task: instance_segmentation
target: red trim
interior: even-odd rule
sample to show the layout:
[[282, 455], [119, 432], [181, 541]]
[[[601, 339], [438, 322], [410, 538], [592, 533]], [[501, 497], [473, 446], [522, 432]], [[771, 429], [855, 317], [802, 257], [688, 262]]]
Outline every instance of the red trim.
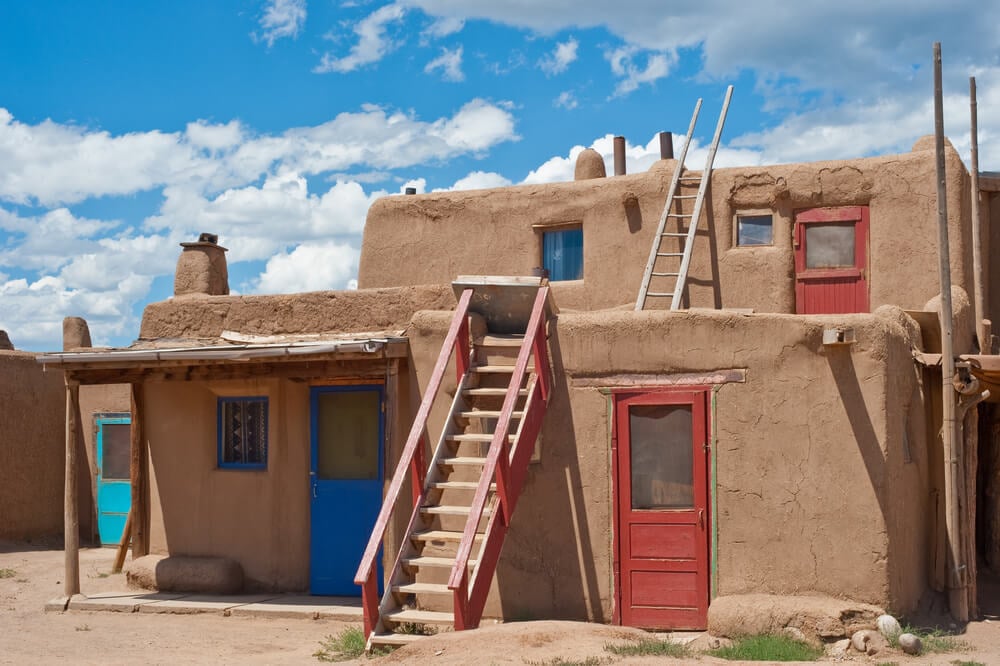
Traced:
[[[833, 314], [849, 312], [870, 312], [868, 281], [866, 277], [870, 220], [868, 206], [846, 206], [809, 209], [795, 212], [795, 250], [794, 254], [796, 306], [796, 314]], [[855, 222], [855, 239], [854, 266], [838, 268], [808, 269], [805, 264], [806, 250], [806, 226], [812, 223]], [[836, 289], [836, 308], [806, 288], [824, 289]]]
[[[427, 420], [441, 384], [453, 351], [463, 349], [461, 337], [463, 330], [468, 338], [468, 312], [473, 290], [467, 288], [461, 295], [449, 330], [436, 363], [397, 466], [355, 577], [355, 583], [362, 586], [364, 625], [369, 635], [378, 622], [378, 600], [375, 562], [391, 517], [396, 505], [409, 469], [414, 487], [414, 513], [418, 514], [426, 470], [424, 459], [424, 445]], [[466, 338], [464, 349], [468, 350], [468, 342]], [[469, 363], [467, 354], [464, 363]]]

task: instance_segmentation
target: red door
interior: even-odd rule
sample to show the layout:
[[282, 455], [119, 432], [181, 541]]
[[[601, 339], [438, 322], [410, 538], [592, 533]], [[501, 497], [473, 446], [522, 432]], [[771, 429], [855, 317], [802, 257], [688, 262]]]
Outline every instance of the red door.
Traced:
[[688, 391], [618, 394], [615, 401], [616, 523], [617, 584], [618, 618], [622, 624], [651, 629], [706, 629], [709, 598], [706, 392]]
[[825, 314], [869, 312], [867, 274], [867, 251], [869, 211], [867, 206], [848, 206], [844, 207], [810, 209], [797, 212], [795, 218], [796, 313], [801, 314]]

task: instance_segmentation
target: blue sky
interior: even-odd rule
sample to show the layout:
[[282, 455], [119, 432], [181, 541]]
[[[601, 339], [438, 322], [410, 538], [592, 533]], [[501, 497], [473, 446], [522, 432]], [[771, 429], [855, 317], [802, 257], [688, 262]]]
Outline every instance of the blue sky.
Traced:
[[674, 3], [657, 0], [232, 0], [152, 2], [35, 0], [0, 7], [0, 324], [20, 350], [58, 349], [64, 315], [87, 317], [96, 344], [124, 345], [136, 338], [143, 305], [170, 296], [179, 243], [209, 230], [229, 249], [230, 285], [238, 293], [274, 293], [351, 287], [367, 208], [374, 199], [413, 186], [424, 191], [570, 179], [578, 150], [592, 145], [609, 159], [613, 134], [627, 137], [630, 172], [647, 168], [656, 159], [658, 130], [683, 135], [696, 98], [706, 98], [689, 161], [699, 169], [726, 85], [736, 89], [717, 164], [724, 166], [819, 160], [907, 151], [918, 137], [932, 132], [931, 43], [943, 42], [947, 132], [965, 158], [968, 153], [968, 76], [975, 75], [979, 84], [981, 167], [1000, 170], [1000, 44], [1000, 1], [944, 3], [914, 0], [820, 2]]

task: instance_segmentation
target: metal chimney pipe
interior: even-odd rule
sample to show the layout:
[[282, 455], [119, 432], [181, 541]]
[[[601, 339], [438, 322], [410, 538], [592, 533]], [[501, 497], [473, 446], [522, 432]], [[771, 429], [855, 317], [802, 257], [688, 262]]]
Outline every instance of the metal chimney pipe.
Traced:
[[622, 136], [615, 136], [613, 140], [614, 160], [614, 176], [626, 175], [625, 138]]
[[414, 195], [417, 193], [417, 189], [414, 187], [406, 187], [405, 190], [405, 194], [408, 195]]
[[666, 160], [670, 159], [674, 159], [673, 143], [672, 138], [672, 132], [659, 132], [660, 154], [660, 159]]

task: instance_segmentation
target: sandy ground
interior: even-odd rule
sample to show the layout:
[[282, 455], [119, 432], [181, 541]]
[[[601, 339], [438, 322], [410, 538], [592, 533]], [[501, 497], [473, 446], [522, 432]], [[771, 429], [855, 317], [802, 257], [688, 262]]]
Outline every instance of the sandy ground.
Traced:
[[[0, 570], [12, 570], [14, 574], [0, 578], [0, 664], [99, 663], [193, 664], [218, 663], [319, 664], [313, 655], [325, 637], [353, 625], [330, 620], [286, 620], [232, 617], [210, 614], [184, 615], [96, 612], [45, 613], [45, 602], [62, 594], [63, 555], [59, 549], [37, 545], [0, 542]], [[578, 662], [613, 664], [653, 664], [673, 661], [655, 657], [622, 659], [606, 652], [606, 644], [627, 642], [629, 637], [641, 635], [637, 630], [594, 624], [547, 621], [488, 626], [474, 632], [448, 633], [428, 638], [385, 657], [358, 661], [371, 665], [420, 662], [442, 665], [534, 664], [548, 666]], [[970, 661], [1000, 666], [1000, 585], [993, 583], [983, 589], [984, 619], [969, 624], [961, 639], [969, 646], [965, 651], [911, 658], [899, 653], [889, 653], [870, 658], [854, 657], [853, 664], [950, 664]], [[122, 575], [109, 575], [114, 552], [110, 549], [86, 549], [81, 552], [81, 582], [84, 594], [127, 589]], [[704, 656], [697, 658], [699, 664], [734, 664]], [[690, 663], [691, 658], [672, 663]]]

